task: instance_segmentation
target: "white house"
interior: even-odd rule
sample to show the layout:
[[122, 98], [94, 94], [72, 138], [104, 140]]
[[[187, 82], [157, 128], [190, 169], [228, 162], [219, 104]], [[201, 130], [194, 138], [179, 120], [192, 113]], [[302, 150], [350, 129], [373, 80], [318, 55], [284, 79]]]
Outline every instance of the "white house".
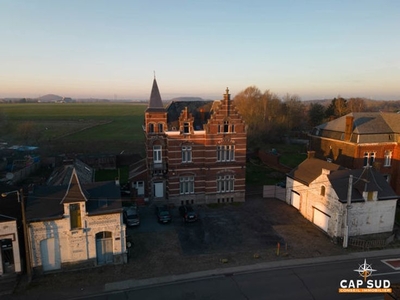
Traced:
[[[382, 175], [370, 167], [354, 170], [344, 169], [338, 165], [309, 156], [309, 157], [287, 175], [286, 188], [286, 202], [298, 209], [302, 215], [326, 232], [330, 237], [344, 237], [346, 222], [349, 229], [349, 236], [355, 236], [388, 232], [393, 231], [397, 199], [399, 198]], [[347, 210], [348, 199], [352, 203]], [[352, 182], [349, 181], [352, 174]]]
[[36, 270], [48, 271], [60, 269], [69, 265], [79, 263], [79, 264], [94, 265], [110, 263], [122, 263], [126, 261], [126, 233], [122, 218], [122, 211], [119, 185], [115, 181], [81, 183], [74, 167], [70, 165], [69, 180], [67, 184], [48, 186], [37, 186], [28, 194], [27, 209], [27, 218], [30, 244], [32, 267]]

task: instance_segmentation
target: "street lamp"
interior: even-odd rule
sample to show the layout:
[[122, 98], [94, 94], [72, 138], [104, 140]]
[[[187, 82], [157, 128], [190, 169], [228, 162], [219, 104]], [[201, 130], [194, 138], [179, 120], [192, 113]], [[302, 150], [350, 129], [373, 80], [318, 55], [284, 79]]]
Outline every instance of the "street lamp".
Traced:
[[18, 201], [21, 205], [22, 219], [24, 238], [25, 249], [26, 261], [26, 269], [29, 283], [31, 280], [31, 272], [32, 274], [31, 266], [31, 262], [29, 249], [28, 236], [25, 211], [25, 204], [23, 194], [23, 190], [21, 189], [20, 191], [18, 190], [3, 193], [0, 195], [4, 198], [8, 196], [10, 194], [16, 193]]

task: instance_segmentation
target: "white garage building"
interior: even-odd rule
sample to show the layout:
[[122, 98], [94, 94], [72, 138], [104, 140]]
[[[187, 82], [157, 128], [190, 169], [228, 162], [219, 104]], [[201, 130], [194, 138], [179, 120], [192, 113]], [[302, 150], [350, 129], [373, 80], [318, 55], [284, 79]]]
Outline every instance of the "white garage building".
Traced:
[[[309, 155], [307, 159], [289, 173], [286, 180], [286, 202], [298, 209], [301, 214], [332, 237], [343, 237], [345, 231], [348, 196], [351, 200], [351, 206], [348, 210], [349, 218], [348, 217], [349, 236], [353, 236], [389, 232], [393, 231], [397, 199], [399, 198], [382, 175], [371, 167], [354, 170], [344, 169], [338, 165], [322, 160], [316, 159]], [[353, 177], [349, 194], [350, 174]]]

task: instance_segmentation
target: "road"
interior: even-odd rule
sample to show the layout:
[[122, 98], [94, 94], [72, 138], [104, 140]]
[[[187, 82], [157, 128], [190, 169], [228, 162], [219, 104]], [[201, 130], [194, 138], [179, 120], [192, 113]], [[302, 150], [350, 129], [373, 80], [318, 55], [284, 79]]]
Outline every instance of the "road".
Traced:
[[382, 260], [390, 258], [400, 258], [400, 254], [396, 256], [377, 257], [349, 258], [340, 261], [309, 263], [305, 265], [278, 267], [272, 269], [239, 271], [232, 273], [228, 273], [185, 280], [174, 281], [167, 283], [144, 286], [118, 291], [118, 290], [90, 297], [84, 299], [99, 300], [124, 299], [169, 299], [173, 300], [182, 299], [230, 299], [234, 300], [253, 299], [310, 299], [314, 300], [323, 299], [383, 299], [383, 294], [339, 294], [338, 290], [341, 280], [356, 280], [361, 278], [355, 270], [366, 261], [376, 271], [372, 273], [372, 279], [384, 279], [389, 280], [393, 283], [400, 283], [400, 270], [396, 270], [385, 264]]

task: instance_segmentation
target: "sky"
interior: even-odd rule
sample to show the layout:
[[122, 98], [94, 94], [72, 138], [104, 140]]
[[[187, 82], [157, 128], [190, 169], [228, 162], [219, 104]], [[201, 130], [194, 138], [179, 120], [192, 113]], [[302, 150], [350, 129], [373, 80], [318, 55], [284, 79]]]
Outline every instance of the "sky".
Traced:
[[251, 86], [256, 86], [262, 91], [269, 90], [277, 95], [296, 94], [304, 100], [331, 99], [339, 95], [343, 97], [362, 97], [381, 100], [400, 100], [400, 0], [315, 0], [245, 0], [155, 0], [151, 1], [139, 0], [0, 0], [0, 97], [21, 97], [34, 98], [51, 93], [71, 98], [149, 99], [154, 73], [163, 99], [185, 96], [202, 97], [206, 99], [221, 99], [228, 86], [232, 96]]

